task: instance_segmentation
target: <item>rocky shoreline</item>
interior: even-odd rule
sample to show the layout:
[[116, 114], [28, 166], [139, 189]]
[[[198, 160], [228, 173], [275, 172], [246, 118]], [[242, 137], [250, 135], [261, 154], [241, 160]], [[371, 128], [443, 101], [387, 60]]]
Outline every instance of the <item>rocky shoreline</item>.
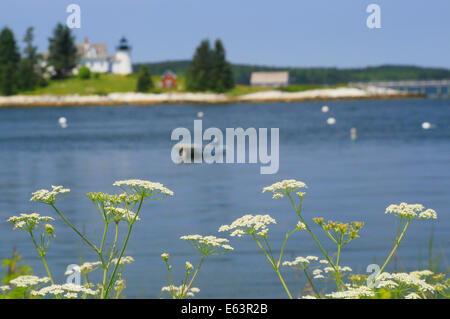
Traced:
[[324, 100], [344, 100], [367, 99], [389, 99], [415, 97], [420, 96], [405, 93], [396, 90], [371, 87], [360, 88], [346, 87], [341, 88], [323, 89], [318, 89], [299, 92], [265, 91], [238, 96], [233, 96], [225, 94], [203, 93], [169, 93], [157, 94], [128, 92], [130, 93], [112, 93], [108, 95], [30, 95], [0, 96], [0, 107], [40, 107], [87, 106], [130, 105], [180, 104], [193, 104], [197, 103], [206, 104], [239, 103], [248, 102], [252, 103], [275, 102], [313, 101]]

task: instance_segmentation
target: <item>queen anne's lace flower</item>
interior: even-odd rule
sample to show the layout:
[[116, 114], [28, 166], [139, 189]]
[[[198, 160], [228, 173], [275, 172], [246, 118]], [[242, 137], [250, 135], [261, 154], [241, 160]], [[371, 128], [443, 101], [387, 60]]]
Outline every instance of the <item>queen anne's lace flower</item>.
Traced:
[[184, 297], [183, 294], [185, 293], [185, 296], [188, 297], [194, 297], [194, 295], [200, 292], [200, 289], [196, 287], [192, 287], [186, 292], [185, 292], [186, 286], [183, 285], [179, 286], [175, 286], [171, 285], [173, 286], [168, 286], [162, 287], [161, 292], [166, 292], [173, 293], [175, 298], [179, 298]]
[[416, 293], [410, 293], [404, 297], [406, 298], [404, 299], [421, 299], [421, 297]]
[[[307, 188], [306, 184], [304, 182], [293, 180], [295, 179], [291, 179], [289, 180], [284, 180], [280, 182], [275, 183], [270, 186], [266, 187], [263, 188], [263, 193], [266, 192], [270, 192], [273, 194], [273, 198], [275, 199], [279, 199], [292, 192], [296, 192], [298, 190], [302, 188]], [[299, 196], [301, 197], [305, 196], [303, 195], [305, 194], [300, 192]]]
[[287, 266], [291, 267], [295, 269], [296, 268], [306, 269], [310, 264], [311, 261], [317, 261], [318, 259], [318, 257], [314, 256], [310, 256], [304, 257], [298, 256], [300, 257], [296, 257], [293, 261], [287, 261], [283, 262], [282, 266]]
[[349, 286], [346, 291], [342, 291], [334, 292], [330, 294], [325, 295], [330, 298], [341, 299], [358, 299], [362, 297], [371, 297], [375, 295], [373, 289], [366, 286], [353, 287]]
[[193, 265], [188, 261], [186, 261], [185, 266], [186, 270], [189, 271], [193, 269]]
[[10, 290], [10, 286], [6, 285], [2, 285], [1, 287], [0, 285], [0, 290], [1, 292], [5, 292], [9, 290]]
[[[130, 263], [134, 262], [134, 258], [130, 256], [125, 256], [120, 259], [119, 266], [122, 266], [126, 264], [132, 264]], [[116, 264], [118, 260], [119, 259], [116, 258], [112, 259], [111, 263]]]
[[187, 241], [192, 247], [198, 250], [204, 254], [215, 255], [225, 253], [234, 249], [231, 246], [227, 244], [229, 242], [228, 239], [222, 238], [218, 238], [214, 236], [204, 236], [196, 234], [192, 235], [181, 236], [180, 239]]
[[168, 253], [164, 253], [162, 254], [161, 255], [162, 259], [167, 262], [169, 258], [169, 254]]
[[397, 205], [392, 204], [387, 207], [385, 213], [388, 214], [392, 214], [399, 217], [404, 217], [414, 219], [437, 219], [437, 213], [431, 209], [427, 209], [424, 211], [425, 207], [420, 204], [408, 204], [403, 202]]
[[50, 281], [49, 277], [46, 277], [40, 278], [36, 276], [30, 275], [23, 275], [11, 280], [10, 279], [10, 284], [14, 285], [18, 287], [31, 287], [40, 284], [44, 284]]
[[223, 232], [225, 231], [230, 232], [230, 236], [235, 237], [233, 236], [241, 237], [245, 235], [249, 234], [265, 232], [267, 235], [268, 228], [267, 226], [271, 224], [276, 224], [276, 220], [268, 215], [255, 215], [247, 214], [236, 220], [229, 225], [223, 225], [219, 228], [219, 232]]
[[410, 274], [406, 273], [391, 273], [384, 272], [375, 278], [380, 281], [391, 280], [396, 282], [400, 285], [406, 286], [413, 287], [422, 292], [434, 292], [435, 288], [423, 280], [414, 273]]
[[40, 202], [45, 204], [52, 205], [56, 202], [60, 200], [63, 196], [69, 192], [70, 192], [70, 189], [63, 188], [63, 186], [53, 186], [52, 184], [52, 189], [51, 191], [44, 189], [39, 190], [31, 194], [33, 195], [30, 200]]
[[95, 295], [99, 292], [86, 287], [70, 283], [68, 283], [61, 285], [53, 285], [42, 288], [38, 290], [31, 291], [31, 295], [44, 297], [47, 295], [59, 295], [63, 294], [67, 298], [77, 298], [79, 293], [90, 295]]
[[[18, 216], [14, 216], [10, 217], [7, 221], [13, 223], [14, 225], [14, 229], [20, 229], [24, 230], [31, 231], [40, 227], [44, 225], [49, 221], [55, 220], [51, 217], [45, 216], [41, 216], [37, 213], [25, 214], [23, 213]], [[46, 227], [46, 231], [51, 229], [49, 229], [47, 225]], [[52, 228], [54, 231], [53, 227]]]
[[118, 222], [122, 220], [126, 221], [129, 223], [140, 220], [140, 219], [135, 213], [130, 210], [117, 207], [107, 207], [106, 206], [105, 211], [111, 215], [114, 221]]
[[81, 272], [79, 273], [87, 274], [96, 270], [102, 263], [99, 261], [95, 262], [85, 262], [81, 265], [79, 266], [74, 266], [72, 269], [65, 272], [65, 275], [70, 275], [74, 273], [74, 271]]
[[306, 296], [302, 296], [301, 299], [318, 299], [314, 296], [310, 295], [304, 295]]
[[173, 196], [173, 193], [174, 192], [163, 186], [163, 184], [154, 182], [141, 180], [137, 179], [130, 179], [128, 180], [122, 180], [114, 182], [113, 186], [118, 186], [125, 190], [137, 195], [145, 197], [152, 197], [159, 198], [169, 196]]

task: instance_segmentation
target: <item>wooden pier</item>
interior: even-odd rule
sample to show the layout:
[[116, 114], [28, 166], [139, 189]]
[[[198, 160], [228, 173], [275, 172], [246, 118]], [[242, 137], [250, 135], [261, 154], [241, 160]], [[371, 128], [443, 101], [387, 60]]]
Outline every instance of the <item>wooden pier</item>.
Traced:
[[[366, 87], [371, 86], [376, 87], [389, 88], [409, 92], [416, 92], [428, 96], [445, 97], [449, 98], [450, 84], [450, 80], [405, 80], [401, 81], [383, 81], [361, 82], [352, 82], [348, 83], [349, 86], [354, 87]], [[435, 88], [436, 94], [429, 94], [428, 92], [430, 88]]]

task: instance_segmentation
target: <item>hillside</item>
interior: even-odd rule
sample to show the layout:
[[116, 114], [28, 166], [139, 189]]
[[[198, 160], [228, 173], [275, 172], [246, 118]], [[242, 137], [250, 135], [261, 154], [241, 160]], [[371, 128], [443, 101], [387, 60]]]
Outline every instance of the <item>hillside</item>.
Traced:
[[[385, 65], [374, 67], [341, 69], [335, 68], [298, 68], [288, 67], [284, 68], [278, 67], [263, 66], [239, 64], [232, 64], [236, 84], [249, 84], [250, 74], [254, 71], [288, 70], [290, 74], [291, 83], [306, 84], [326, 84], [333, 85], [343, 83], [362, 81], [406, 80], [450, 79], [450, 69], [436, 68], [428, 68], [413, 66]], [[191, 61], [185, 60], [180, 61], [168, 61], [152, 63], [148, 63], [153, 74], [162, 74], [169, 69], [178, 74], [184, 74]], [[140, 64], [135, 64], [133, 67], [136, 72], [139, 68]]]

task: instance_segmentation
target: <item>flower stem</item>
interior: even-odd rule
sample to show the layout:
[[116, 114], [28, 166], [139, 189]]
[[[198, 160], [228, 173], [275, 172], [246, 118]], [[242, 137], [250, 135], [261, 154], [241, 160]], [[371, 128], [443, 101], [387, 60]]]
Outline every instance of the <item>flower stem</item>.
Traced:
[[[396, 242], [395, 245], [390, 254], [386, 260], [384, 264], [379, 271], [379, 273], [380, 275], [388, 263], [391, 258], [398, 247], [402, 238], [404, 235], [409, 224], [411, 219], [409, 217], [408, 219], [401, 234], [396, 238]], [[373, 281], [375, 279], [374, 277]]]
[[254, 234], [253, 232], [252, 235], [253, 237], [257, 243], [259, 247], [263, 252], [266, 257], [269, 261], [276, 272], [284, 288], [290, 299], [293, 299], [292, 296], [283, 279], [280, 272], [279, 271], [279, 267], [276, 265], [274, 260], [269, 257], [269, 256], [260, 243]]
[[124, 252], [128, 242], [133, 226], [137, 218], [141, 208], [143, 200], [144, 200], [144, 196], [142, 196], [140, 200], [139, 206], [134, 218], [134, 219], [130, 224], [126, 238], [118, 258], [112, 275], [110, 279], [107, 287], [102, 298], [105, 299], [107, 296], [113, 282], [115, 274], [116, 274], [119, 264]]
[[[184, 297], [187, 292], [188, 292], [194, 281], [202, 264], [204, 259], [206, 255], [204, 254], [203, 254], [198, 266], [197, 267], [197, 268], [187, 287], [186, 287], [182, 296]], [[187, 277], [186, 278], [187, 280]]]
[[307, 272], [305, 268], [303, 268], [304, 273], [309, 283], [315, 294], [317, 298], [320, 298], [321, 297], [319, 293], [317, 292], [316, 288], [313, 283]]
[[[302, 222], [305, 226], [307, 230], [313, 238], [321, 250], [327, 260], [334, 269], [337, 274], [338, 271], [336, 267], [329, 257], [327, 253], [318, 240], [313, 233], [301, 215], [300, 211], [297, 208], [290, 195], [290, 193], [287, 193], [288, 196], [297, 214]], [[338, 289], [341, 290], [340, 280], [338, 280], [337, 283]]]
[[51, 284], [54, 285], [54, 281], [53, 280], [49, 269], [47, 264], [45, 260], [44, 254], [42, 253], [40, 248], [38, 246], [36, 242], [32, 233], [32, 231], [29, 231], [29, 233], [31, 237], [35, 247], [43, 263], [50, 280]]
[[61, 218], [77, 233], [89, 246], [99, 254], [100, 254], [100, 252], [97, 247], [93, 244], [82, 234], [68, 221], [62, 213], [60, 213], [58, 209], [57, 209], [53, 204], [51, 205]]

